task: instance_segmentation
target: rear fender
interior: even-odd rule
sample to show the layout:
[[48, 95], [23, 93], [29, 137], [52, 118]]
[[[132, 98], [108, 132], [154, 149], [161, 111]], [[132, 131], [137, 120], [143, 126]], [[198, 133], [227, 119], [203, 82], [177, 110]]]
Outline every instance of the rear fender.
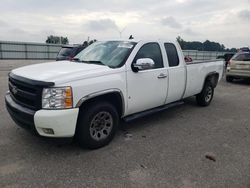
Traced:
[[204, 85], [208, 82], [210, 82], [214, 88], [217, 86], [219, 78], [219, 73], [217, 72], [211, 72], [207, 74], [204, 81], [203, 86], [204, 88]]

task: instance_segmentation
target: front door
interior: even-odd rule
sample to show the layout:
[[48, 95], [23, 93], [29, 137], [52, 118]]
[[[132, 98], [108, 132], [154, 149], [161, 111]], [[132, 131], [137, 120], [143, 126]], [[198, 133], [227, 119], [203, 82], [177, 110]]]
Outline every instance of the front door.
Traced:
[[164, 65], [161, 50], [159, 44], [154, 42], [155, 43], [147, 43], [142, 46], [137, 53], [132, 63], [134, 64], [138, 59], [145, 58], [149, 58], [153, 60], [155, 65], [151, 69], [143, 70], [139, 70], [138, 72], [134, 72], [128, 68], [127, 74], [128, 102], [128, 114], [130, 114], [142, 111], [163, 105], [165, 101], [167, 95], [168, 81], [168, 72]]

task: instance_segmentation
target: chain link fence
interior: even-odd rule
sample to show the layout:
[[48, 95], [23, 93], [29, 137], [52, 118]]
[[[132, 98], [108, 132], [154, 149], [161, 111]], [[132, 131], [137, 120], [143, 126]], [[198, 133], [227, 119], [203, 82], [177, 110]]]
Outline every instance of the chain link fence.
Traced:
[[[56, 57], [62, 45], [49, 44], [41, 43], [36, 43], [18, 42], [14, 42], [0, 41], [0, 59], [32, 59], [37, 60], [42, 59], [47, 60], [45, 59], [51, 60], [56, 59]], [[183, 52], [185, 56], [189, 56], [190, 57], [194, 60], [209, 60], [214, 59], [218, 56], [224, 55], [227, 52], [216, 52], [202, 51], [188, 50], [184, 50]]]
[[218, 56], [222, 56], [227, 52], [217, 52], [205, 51], [189, 50], [183, 50], [184, 55], [187, 56], [191, 57], [194, 60], [213, 60], [217, 58]]
[[41, 43], [34, 43], [20, 42], [16, 42], [0, 41], [0, 59], [55, 59], [62, 45], [58, 45]]

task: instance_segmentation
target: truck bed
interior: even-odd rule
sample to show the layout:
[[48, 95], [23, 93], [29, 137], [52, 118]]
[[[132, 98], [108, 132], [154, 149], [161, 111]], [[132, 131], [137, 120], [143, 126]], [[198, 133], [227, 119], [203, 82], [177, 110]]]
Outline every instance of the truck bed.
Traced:
[[185, 95], [184, 93], [184, 98], [195, 95], [201, 92], [205, 79], [209, 73], [214, 72], [220, 73], [219, 74], [219, 78], [218, 82], [220, 80], [223, 74], [224, 61], [220, 60], [213, 60], [209, 61], [196, 61], [189, 63], [187, 63], [187, 75], [186, 80], [187, 78], [186, 86]]

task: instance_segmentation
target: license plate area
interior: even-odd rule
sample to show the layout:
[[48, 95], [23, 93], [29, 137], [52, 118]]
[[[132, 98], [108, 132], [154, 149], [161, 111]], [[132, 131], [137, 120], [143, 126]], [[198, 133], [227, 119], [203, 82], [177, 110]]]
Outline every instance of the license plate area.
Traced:
[[250, 65], [236, 65], [235, 68], [237, 69], [250, 70]]

